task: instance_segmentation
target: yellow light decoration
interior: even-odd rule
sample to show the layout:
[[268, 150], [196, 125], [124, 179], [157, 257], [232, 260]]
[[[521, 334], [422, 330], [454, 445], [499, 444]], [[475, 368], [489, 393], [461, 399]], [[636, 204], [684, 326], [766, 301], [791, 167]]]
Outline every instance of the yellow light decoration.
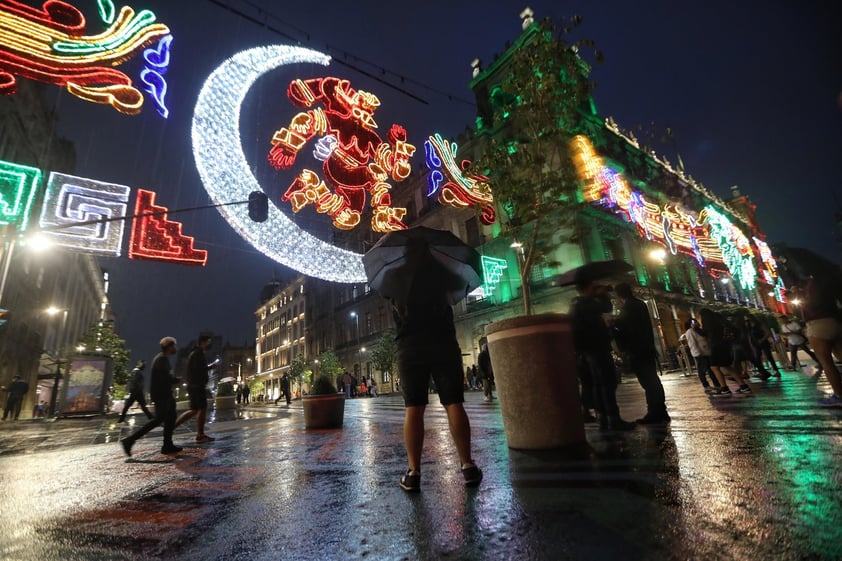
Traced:
[[137, 14], [129, 7], [123, 7], [114, 21], [102, 34], [85, 36], [81, 34], [85, 24], [84, 17], [72, 6], [63, 1], [62, 6], [71, 12], [77, 25], [70, 27], [52, 19], [54, 16], [46, 11], [41, 12], [12, 5], [0, 5], [0, 91], [9, 94], [14, 93], [16, 76], [67, 87], [71, 94], [83, 100], [110, 105], [122, 113], [135, 114], [139, 112], [143, 102], [142, 93], [133, 87], [131, 79], [124, 73], [111, 67], [117, 66], [136, 55], [146, 46], [170, 34], [166, 25], [154, 23], [155, 15], [146, 9]]

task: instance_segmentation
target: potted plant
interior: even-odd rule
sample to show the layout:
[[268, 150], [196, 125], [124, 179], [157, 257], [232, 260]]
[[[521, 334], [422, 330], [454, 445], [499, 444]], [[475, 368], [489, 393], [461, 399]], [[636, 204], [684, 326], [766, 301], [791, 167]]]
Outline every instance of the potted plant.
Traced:
[[508, 445], [513, 448], [548, 449], [586, 441], [577, 381], [570, 317], [563, 314], [533, 315], [533, 305], [529, 288], [531, 274], [537, 265], [554, 265], [553, 255], [559, 246], [575, 239], [575, 218], [579, 205], [579, 184], [568, 146], [589, 112], [592, 87], [587, 66], [578, 56], [580, 47], [592, 47], [592, 41], [567, 41], [568, 31], [580, 21], [574, 17], [559, 35], [551, 22], [531, 23], [506, 55], [476, 77], [472, 86], [476, 91], [490, 91], [489, 110], [482, 118], [489, 119], [479, 131], [480, 155], [473, 164], [473, 172], [487, 177], [495, 199], [502, 211], [497, 213], [504, 231], [510, 236], [518, 256], [524, 316], [491, 323], [485, 329]]
[[235, 408], [235, 401], [236, 397], [234, 391], [233, 385], [229, 382], [223, 382], [218, 385], [216, 395], [214, 399], [214, 403], [215, 409], [220, 410], [231, 409]]
[[311, 394], [302, 397], [305, 423], [305, 428], [341, 428], [343, 424], [345, 399], [344, 394], [338, 393], [333, 381], [327, 376], [321, 375], [316, 378], [311, 386]]

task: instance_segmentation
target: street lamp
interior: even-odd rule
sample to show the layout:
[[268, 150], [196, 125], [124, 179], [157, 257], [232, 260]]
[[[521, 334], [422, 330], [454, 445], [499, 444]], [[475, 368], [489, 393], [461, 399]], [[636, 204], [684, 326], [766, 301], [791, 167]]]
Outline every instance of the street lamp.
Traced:
[[54, 415], [56, 411], [56, 405], [60, 380], [62, 377], [60, 368], [61, 364], [60, 352], [61, 348], [61, 339], [67, 319], [68, 312], [68, 308], [59, 308], [55, 306], [51, 306], [43, 311], [49, 316], [54, 317], [63, 311], [62, 321], [55, 333], [54, 347], [53, 351], [55, 356], [56, 368], [53, 387], [50, 398], [50, 404], [49, 415]]
[[356, 342], [358, 349], [358, 357], [359, 371], [359, 375], [362, 376], [362, 353], [360, 345], [359, 322], [358, 314], [354, 311], [350, 312], [350, 317], [355, 318], [356, 330]]

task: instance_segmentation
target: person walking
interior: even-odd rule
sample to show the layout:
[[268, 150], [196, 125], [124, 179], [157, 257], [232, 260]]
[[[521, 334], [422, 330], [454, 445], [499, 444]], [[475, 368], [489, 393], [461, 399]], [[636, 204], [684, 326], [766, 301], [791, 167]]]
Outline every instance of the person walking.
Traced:
[[[771, 376], [780, 377], [781, 373], [773, 354], [770, 342], [771, 332], [768, 326], [757, 318], [746, 313], [746, 323], [749, 334], [749, 338], [754, 355], [754, 364], [764, 368], [763, 362], [764, 358], [769, 364], [773, 372]], [[766, 369], [767, 373], [770, 370]]]
[[249, 404], [250, 387], [246, 382], [243, 386], [242, 393], [242, 399], [243, 405]]
[[287, 405], [291, 404], [290, 380], [288, 375], [285, 371], [280, 380], [281, 390], [281, 394], [275, 400], [276, 405], [281, 399], [285, 399]]
[[796, 316], [792, 316], [788, 321], [785, 321], [781, 327], [781, 333], [786, 337], [787, 343], [790, 353], [790, 359], [793, 370], [799, 369], [802, 365], [798, 357], [798, 351], [803, 350], [816, 363], [817, 369], [814, 375], [819, 375], [823, 372], [823, 368], [817, 356], [807, 344], [807, 340], [804, 334], [804, 327]]
[[351, 392], [352, 387], [353, 379], [349, 372], [345, 370], [342, 376], [342, 386], [344, 389], [346, 399], [350, 399], [352, 395]]
[[212, 442], [216, 439], [205, 433], [205, 426], [207, 415], [207, 387], [209, 380], [209, 371], [215, 363], [209, 364], [204, 353], [210, 346], [212, 339], [210, 335], [200, 335], [196, 344], [188, 356], [187, 367], [187, 389], [189, 396], [189, 409], [180, 415], [174, 424], [176, 428], [192, 417], [196, 416], [196, 443], [202, 443]]
[[408, 249], [408, 262], [413, 264], [407, 273], [409, 285], [404, 298], [393, 300], [393, 312], [397, 328], [396, 338], [398, 370], [401, 374], [401, 387], [405, 404], [404, 439], [409, 467], [400, 480], [400, 487], [406, 492], [419, 492], [421, 483], [421, 462], [424, 439], [424, 415], [428, 400], [428, 388], [430, 377], [434, 380], [440, 401], [446, 411], [451, 435], [460, 461], [460, 469], [466, 486], [473, 487], [480, 484], [484, 475], [472, 458], [470, 422], [464, 408], [463, 372], [461, 351], [457, 340], [452, 310], [447, 297], [450, 273], [434, 259], [425, 243], [413, 240]]
[[21, 375], [14, 375], [12, 382], [6, 390], [8, 395], [2, 419], [4, 422], [9, 416], [14, 420], [18, 420], [24, 399], [29, 390], [29, 384], [22, 380]]
[[[711, 348], [705, 333], [698, 325], [695, 319], [689, 319], [685, 324], [685, 332], [681, 335], [680, 339], [685, 341], [696, 363], [698, 377], [706, 393], [711, 394], [719, 385], [715, 375], [711, 367]], [[708, 381], [709, 376], [712, 386]]]
[[172, 375], [169, 357], [176, 353], [177, 343], [174, 337], [165, 337], [160, 340], [161, 352], [155, 357], [151, 368], [150, 385], [150, 394], [155, 407], [155, 415], [151, 420], [131, 434], [120, 441], [126, 455], [131, 457], [133, 446], [137, 440], [159, 425], [163, 425], [163, 445], [161, 449], [162, 454], [172, 454], [180, 452], [183, 448], [175, 445], [172, 439], [176, 416], [176, 403], [172, 393], [172, 387], [181, 381]]
[[489, 402], [494, 399], [492, 388], [494, 378], [492, 365], [486, 341], [484, 338], [481, 347], [481, 351], [478, 357], [478, 367], [479, 373], [482, 379], [482, 384], [484, 395], [484, 401]]
[[821, 407], [842, 407], [842, 376], [834, 361], [834, 351], [838, 356], [842, 350], [842, 323], [839, 319], [840, 311], [837, 303], [839, 286], [839, 279], [826, 274], [807, 279], [805, 290], [805, 302], [803, 308], [804, 318], [806, 322], [806, 334], [810, 345], [814, 350], [831, 386], [833, 393], [819, 401]]
[[615, 286], [616, 293], [622, 301], [620, 313], [614, 325], [616, 341], [628, 360], [627, 367], [635, 373], [639, 383], [644, 390], [647, 404], [647, 414], [636, 422], [640, 424], [667, 424], [671, 420], [666, 408], [664, 389], [657, 372], [657, 353], [653, 328], [646, 303], [634, 296], [631, 286], [627, 283], [620, 283]]
[[739, 387], [735, 392], [740, 393], [751, 393], [751, 389], [746, 382], [741, 369], [734, 368], [735, 356], [732, 343], [737, 337], [730, 326], [721, 315], [707, 308], [703, 308], [699, 311], [703, 330], [707, 334], [711, 349], [711, 361], [710, 365], [719, 383], [719, 387], [712, 395], [731, 395], [732, 393], [726, 381], [726, 374], [731, 376], [739, 383]]
[[600, 282], [596, 279], [583, 278], [577, 280], [576, 286], [579, 296], [573, 300], [571, 310], [574, 344], [575, 350], [580, 356], [590, 374], [593, 394], [593, 404], [598, 414], [600, 430], [633, 430], [637, 424], [623, 420], [620, 416], [616, 395], [618, 376], [612, 355], [611, 334], [603, 318], [603, 314], [612, 312], [613, 306], [610, 296], [611, 286]]
[[129, 397], [125, 402], [122, 410], [117, 422], [121, 423], [125, 422], [126, 416], [132, 405], [136, 402], [150, 421], [154, 417], [149, 410], [146, 403], [144, 392], [144, 380], [143, 371], [145, 367], [145, 361], [140, 359], [133, 370], [131, 378], [128, 386], [129, 392]]

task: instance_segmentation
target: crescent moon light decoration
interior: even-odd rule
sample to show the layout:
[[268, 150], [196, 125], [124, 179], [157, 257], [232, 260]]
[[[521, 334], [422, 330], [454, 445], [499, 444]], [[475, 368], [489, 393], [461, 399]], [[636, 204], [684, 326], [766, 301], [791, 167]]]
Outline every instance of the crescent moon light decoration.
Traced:
[[[260, 184], [252, 173], [242, 149], [239, 131], [241, 105], [247, 93], [258, 78], [270, 71], [285, 65], [305, 63], [328, 65], [331, 60], [328, 56], [313, 50], [290, 46], [275, 45], [253, 48], [239, 53], [226, 60], [208, 77], [199, 95], [194, 112], [192, 130], [193, 153], [201, 179], [214, 204], [247, 199], [252, 191], [262, 191]], [[367, 282], [362, 262], [362, 255], [335, 247], [302, 230], [275, 205], [270, 203], [268, 220], [260, 224], [249, 219], [245, 205], [219, 207], [220, 213], [243, 238], [257, 249], [274, 260], [307, 275], [330, 281], [349, 283]]]

